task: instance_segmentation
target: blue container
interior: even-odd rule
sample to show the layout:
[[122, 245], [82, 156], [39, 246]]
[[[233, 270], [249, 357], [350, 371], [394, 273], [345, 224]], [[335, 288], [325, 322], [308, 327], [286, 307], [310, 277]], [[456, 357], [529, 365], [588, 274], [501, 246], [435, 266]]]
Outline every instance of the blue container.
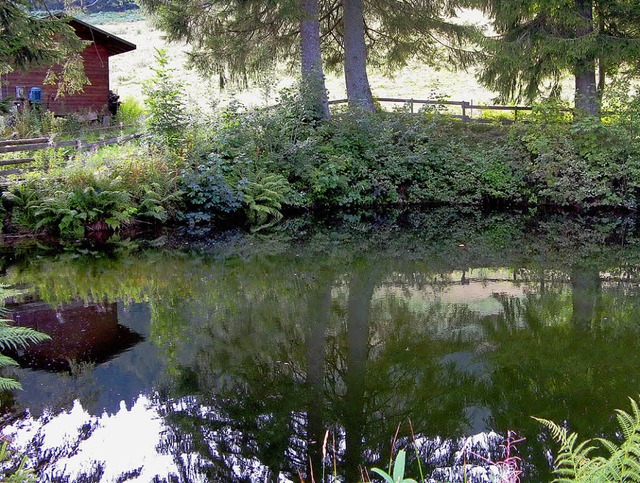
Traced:
[[42, 91], [40, 87], [31, 87], [29, 94], [29, 100], [34, 103], [41, 103], [42, 95]]

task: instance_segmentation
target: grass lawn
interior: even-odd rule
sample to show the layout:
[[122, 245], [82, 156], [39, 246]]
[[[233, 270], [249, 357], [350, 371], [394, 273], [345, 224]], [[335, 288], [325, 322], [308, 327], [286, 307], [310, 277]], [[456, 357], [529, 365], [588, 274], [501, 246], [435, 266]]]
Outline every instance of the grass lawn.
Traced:
[[[217, 78], [204, 79], [194, 72], [184, 67], [189, 47], [181, 43], [169, 43], [163, 39], [162, 32], [153, 28], [141, 15], [122, 17], [89, 16], [86, 20], [109, 32], [137, 44], [135, 51], [110, 58], [111, 86], [123, 99], [129, 96], [142, 99], [142, 83], [151, 77], [156, 48], [165, 48], [169, 54], [171, 67], [175, 68], [175, 78], [184, 83], [186, 96], [192, 103], [205, 107], [226, 103], [235, 98], [247, 105], [274, 104], [280, 89], [294, 84], [295, 78], [291, 76], [291, 69], [283, 69], [255, 82], [248, 89], [230, 88], [219, 90]], [[473, 71], [452, 71], [445, 68], [430, 67], [419, 61], [411, 61], [409, 65], [390, 76], [378, 70], [370, 69], [369, 78], [374, 96], [423, 99], [439, 97], [459, 101], [463, 100], [481, 104], [491, 104], [495, 94], [477, 83]], [[330, 99], [346, 98], [343, 75], [339, 72], [327, 74], [327, 87]], [[460, 21], [471, 23], [487, 23], [480, 12], [468, 11], [461, 15]], [[567, 91], [571, 91], [570, 81]]]

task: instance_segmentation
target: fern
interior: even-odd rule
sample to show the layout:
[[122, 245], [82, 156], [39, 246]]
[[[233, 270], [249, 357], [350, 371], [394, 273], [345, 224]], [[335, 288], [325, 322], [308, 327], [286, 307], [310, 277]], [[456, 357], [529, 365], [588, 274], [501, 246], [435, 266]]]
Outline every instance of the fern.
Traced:
[[10, 449], [7, 442], [4, 442], [0, 447], [0, 481], [8, 483], [36, 483], [37, 479], [33, 468], [25, 468], [28, 461], [27, 456], [23, 456], [16, 468], [8, 468], [7, 465], [13, 459], [14, 451]]
[[244, 185], [242, 194], [244, 203], [247, 208], [247, 214], [250, 222], [259, 229], [271, 226], [281, 220], [283, 215], [281, 214], [282, 202], [290, 190], [289, 182], [282, 176], [278, 174], [267, 174], [258, 177], [257, 181], [249, 181]]
[[[560, 449], [556, 458], [554, 473], [557, 477], [553, 482], [562, 483], [574, 482], [587, 483], [598, 483], [619, 481], [630, 482], [640, 482], [640, 409], [636, 401], [630, 398], [632, 410], [631, 414], [621, 410], [617, 410], [617, 420], [622, 431], [623, 441], [619, 446], [603, 437], [578, 443], [578, 437], [576, 433], [571, 434], [564, 428], [551, 421], [535, 418], [551, 431], [552, 438], [560, 444]], [[591, 456], [592, 451], [604, 449], [609, 456]]]
[[[48, 335], [41, 333], [29, 328], [9, 325], [10, 320], [4, 318], [0, 318], [0, 350], [16, 350], [27, 346], [32, 343], [38, 343], [50, 339]], [[0, 377], [0, 391], [8, 391], [22, 389], [20, 383], [12, 379], [4, 377]], [[7, 355], [0, 353], [0, 368], [4, 367], [17, 365], [17, 362]], [[3, 304], [4, 299], [7, 295], [4, 288], [0, 287], [0, 313], [0, 317], [6, 316], [7, 311]]]

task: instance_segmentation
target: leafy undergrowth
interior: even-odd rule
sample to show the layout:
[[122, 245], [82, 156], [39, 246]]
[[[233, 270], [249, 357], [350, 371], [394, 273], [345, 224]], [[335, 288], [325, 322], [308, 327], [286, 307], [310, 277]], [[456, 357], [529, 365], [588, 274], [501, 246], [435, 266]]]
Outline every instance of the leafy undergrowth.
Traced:
[[[316, 121], [305, 112], [295, 92], [285, 92], [277, 109], [248, 111], [236, 103], [212, 118], [188, 112], [162, 52], [158, 51], [157, 81], [149, 91], [148, 115], [145, 135], [139, 145], [104, 149], [67, 160], [65, 153], [52, 154], [40, 164], [41, 169], [5, 193], [4, 208], [11, 226], [32, 231], [43, 230], [75, 239], [91, 231], [103, 229], [115, 231], [134, 222], [155, 223], [183, 222], [190, 225], [232, 223], [259, 229], [275, 225], [288, 210], [354, 211], [429, 204], [539, 208], [548, 207], [581, 212], [600, 210], [637, 210], [640, 197], [640, 138], [636, 135], [640, 122], [640, 101], [635, 98], [607, 122], [589, 119], [573, 123], [561, 122], [566, 114], [554, 105], [539, 105], [529, 115], [530, 122], [511, 125], [465, 123], [430, 111], [414, 115], [403, 112], [336, 112], [330, 121]], [[137, 118], [144, 112], [132, 105], [129, 114]]]

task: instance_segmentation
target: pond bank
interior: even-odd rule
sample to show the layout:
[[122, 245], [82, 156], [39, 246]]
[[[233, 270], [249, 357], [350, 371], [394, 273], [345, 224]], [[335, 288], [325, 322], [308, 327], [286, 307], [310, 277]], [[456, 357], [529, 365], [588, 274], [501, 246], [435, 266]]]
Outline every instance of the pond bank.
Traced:
[[[640, 342], [640, 224], [635, 217], [594, 217], [554, 214], [543, 217], [437, 208], [368, 223], [347, 214], [328, 221], [327, 226], [307, 217], [285, 220], [270, 232], [244, 233], [234, 230], [212, 238], [183, 234], [139, 244], [113, 244], [110, 251], [68, 247], [63, 250], [18, 250], [2, 257], [2, 285], [17, 288], [11, 308], [21, 320], [65, 321], [70, 328], [90, 327], [86, 352], [76, 343], [72, 359], [42, 365], [43, 348], [9, 373], [25, 387], [8, 401], [20, 421], [3, 431], [26, 449], [42, 479], [63, 474], [73, 479], [117, 481], [124, 474], [148, 480], [182, 474], [184, 481], [219, 481], [311, 478], [335, 471], [351, 482], [359, 467], [386, 467], [391, 449], [389, 441], [400, 424], [396, 448], [410, 448], [408, 474], [418, 475], [414, 442], [426, 475], [462, 477], [465, 465], [488, 469], [480, 459], [456, 460], [456, 451], [472, 443], [474, 452], [499, 460], [501, 440], [511, 429], [528, 439], [517, 446], [524, 463], [523, 481], [551, 481], [548, 453], [554, 449], [544, 428], [529, 416], [568, 421], [581, 436], [614, 437], [619, 430], [611, 415], [614, 408], [628, 409], [627, 396], [635, 397], [640, 378], [637, 346]], [[329, 432], [329, 460], [322, 458], [319, 444]], [[80, 331], [61, 343], [66, 350], [82, 336]]]
[[276, 224], [286, 212], [349, 210], [356, 213], [437, 204], [460, 206], [554, 209], [585, 213], [597, 210], [636, 212], [640, 195], [640, 142], [633, 119], [623, 116], [605, 122], [586, 120], [571, 124], [557, 122], [549, 112], [541, 111], [532, 123], [509, 126], [465, 124], [434, 113], [411, 115], [403, 113], [344, 113], [325, 123], [308, 122], [293, 100], [272, 111], [228, 111], [217, 117], [183, 128], [181, 142], [164, 147], [160, 139], [147, 136], [141, 144], [80, 154], [65, 164], [50, 160], [47, 170], [31, 174], [21, 183], [8, 187], [3, 195], [4, 225], [7, 232], [44, 232], [67, 238], [81, 238], [92, 233], [122, 231], [134, 225], [184, 224], [193, 227], [206, 224], [259, 228]]

